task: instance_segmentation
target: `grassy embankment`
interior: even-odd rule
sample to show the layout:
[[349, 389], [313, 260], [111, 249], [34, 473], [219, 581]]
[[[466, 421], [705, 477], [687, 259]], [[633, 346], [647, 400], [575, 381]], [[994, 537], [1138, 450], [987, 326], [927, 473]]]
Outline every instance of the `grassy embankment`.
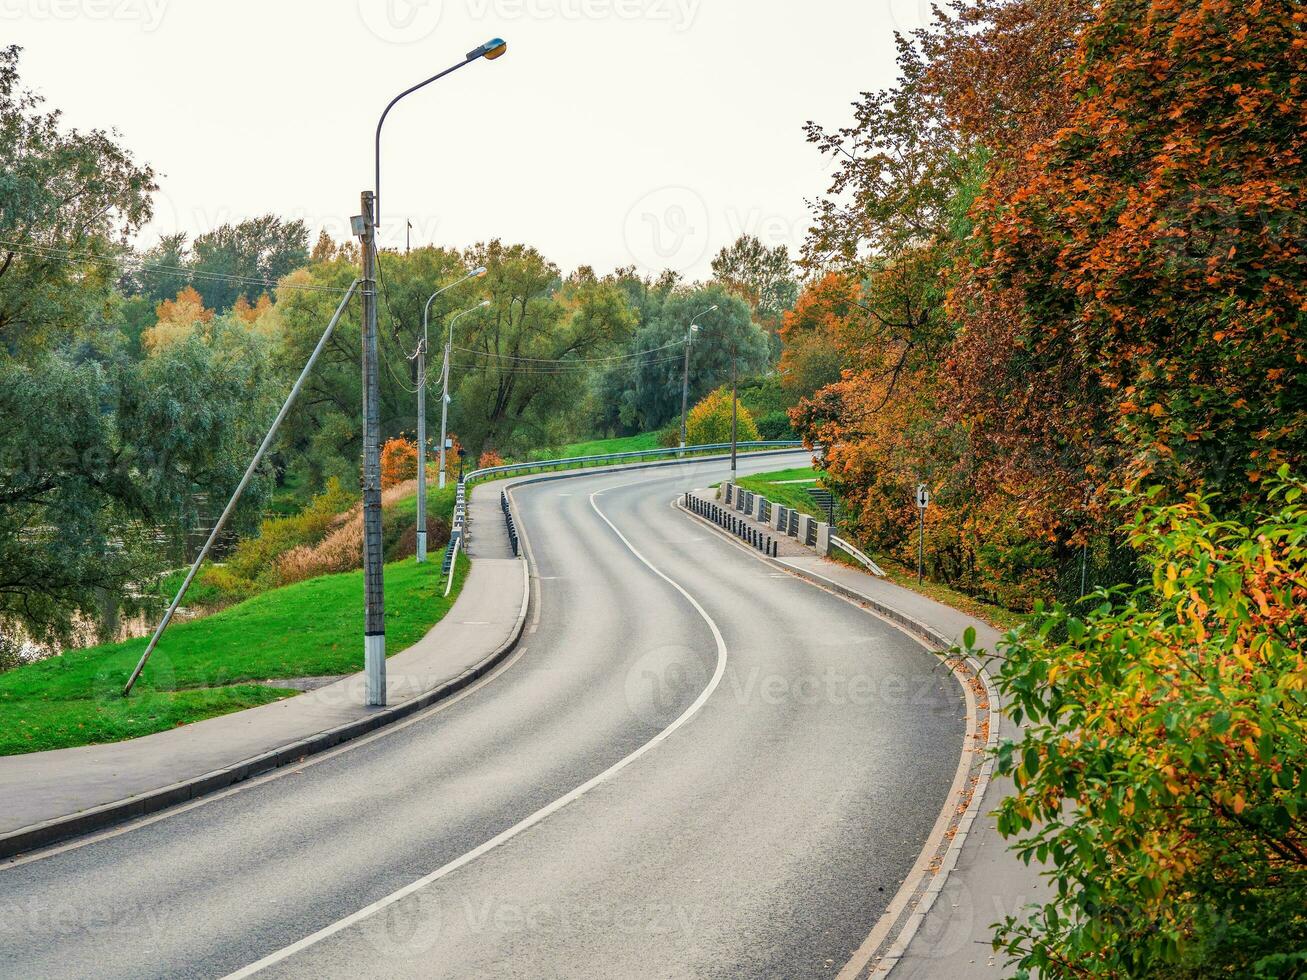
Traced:
[[[318, 577], [266, 592], [207, 617], [170, 626], [129, 699], [121, 697], [121, 688], [147, 643], [145, 638], [71, 651], [0, 675], [0, 754], [12, 754], [132, 738], [290, 696], [297, 692], [252, 682], [285, 678], [346, 674], [361, 669], [363, 617], [362, 572], [356, 571]], [[462, 556], [448, 600], [438, 561], [419, 565], [410, 559], [389, 564], [385, 569], [387, 652], [394, 655], [416, 642], [444, 615], [456, 597], [469, 568]]]
[[[119, 692], [146, 643], [144, 638], [74, 650], [0, 675], [0, 754], [14, 754], [131, 738], [291, 696], [295, 691], [255, 682], [288, 678], [339, 675], [361, 670], [362, 571], [325, 573], [271, 589], [194, 620], [173, 622], [129, 699]], [[407, 557], [392, 561], [385, 569], [388, 655], [399, 652], [415, 643], [444, 615], [458, 594], [469, 567], [461, 556], [450, 598], [445, 599], [438, 549], [423, 567]], [[417, 499], [411, 493], [386, 506], [387, 531], [396, 548], [411, 534]], [[231, 597], [199, 576], [185, 599], [190, 608], [230, 602]], [[431, 494], [431, 513], [447, 519], [453, 500], [452, 488]], [[159, 600], [170, 599], [185, 572], [176, 572], [162, 580]], [[265, 556], [270, 570], [283, 552], [279, 544]], [[277, 527], [264, 526], [270, 541], [277, 538]], [[293, 538], [281, 544], [293, 547], [304, 543]]]
[[[918, 584], [915, 570], [882, 553], [875, 553], [870, 555], [885, 572], [890, 581], [973, 616], [1001, 630], [1013, 628], [1027, 622], [1026, 615], [981, 600], [929, 579]], [[797, 467], [743, 477], [737, 482], [740, 486], [772, 501], [824, 520], [826, 515], [807, 494], [806, 490], [819, 486], [823, 473], [810, 467]], [[837, 551], [835, 557], [857, 567], [863, 567], [849, 556]]]

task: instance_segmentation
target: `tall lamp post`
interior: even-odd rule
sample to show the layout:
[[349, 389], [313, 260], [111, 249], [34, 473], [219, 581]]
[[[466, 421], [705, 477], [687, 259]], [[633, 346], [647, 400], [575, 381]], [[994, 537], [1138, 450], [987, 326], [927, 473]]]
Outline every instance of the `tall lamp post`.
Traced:
[[731, 454], [731, 482], [735, 482], [737, 474], [737, 445], [738, 423], [738, 390], [737, 367], [737, 347], [734, 333], [732, 333], [731, 346], [732, 386]]
[[462, 61], [408, 88], [390, 100], [378, 119], [374, 139], [374, 189], [362, 193], [362, 214], [352, 222], [361, 242], [363, 271], [362, 280], [363, 315], [362, 360], [363, 400], [363, 551], [365, 606], [364, 641], [367, 705], [378, 706], [387, 704], [386, 677], [380, 475], [380, 439], [378, 361], [377, 357], [376, 230], [380, 223], [380, 141], [383, 124], [392, 108], [404, 97], [481, 58], [493, 60], [505, 53], [507, 45], [502, 39], [494, 38], [467, 53]]
[[687, 328], [686, 343], [684, 355], [682, 403], [680, 441], [680, 448], [684, 449], [687, 444], [688, 381], [688, 374], [690, 354], [693, 333], [699, 329], [694, 321], [705, 314], [718, 309], [718, 305], [714, 304], [707, 309], [695, 315]]
[[446, 485], [446, 470], [447, 414], [450, 397], [451, 350], [454, 325], [459, 318], [478, 309], [490, 306], [490, 300], [484, 300], [475, 306], [459, 312], [452, 317], [449, 324], [444, 354], [442, 401], [438, 483], [441, 489]]
[[[415, 355], [417, 362], [417, 440], [418, 444], [417, 475], [417, 505], [416, 560], [419, 564], [425, 562], [427, 553], [426, 484], [425, 450], [426, 442], [426, 355], [428, 348], [428, 320], [431, 303], [440, 294], [470, 279], [484, 276], [487, 270], [483, 265], [472, 270], [457, 280], [431, 294], [424, 305], [423, 318], [423, 335]], [[444, 486], [442, 466], [440, 488]], [[448, 370], [447, 359], [444, 370]], [[442, 431], [442, 447], [444, 438]]]

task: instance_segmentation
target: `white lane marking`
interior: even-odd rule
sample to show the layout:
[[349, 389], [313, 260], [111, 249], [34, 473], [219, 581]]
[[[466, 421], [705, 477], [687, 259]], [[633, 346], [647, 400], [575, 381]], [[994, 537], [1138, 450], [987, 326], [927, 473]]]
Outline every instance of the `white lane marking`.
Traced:
[[600, 510], [595, 499], [603, 490], [590, 494], [590, 503], [595, 512], [612, 530], [633, 555], [686, 598], [708, 625], [717, 647], [717, 662], [714, 674], [706, 687], [686, 710], [658, 734], [609, 768], [477, 847], [408, 885], [338, 921], [229, 975], [225, 980], [248, 977], [350, 927], [458, 869], [545, 819], [597, 786], [610, 779], [671, 735], [697, 713], [718, 686], [724, 674], [728, 652], [719, 628], [699, 602], [683, 587], [651, 563]]

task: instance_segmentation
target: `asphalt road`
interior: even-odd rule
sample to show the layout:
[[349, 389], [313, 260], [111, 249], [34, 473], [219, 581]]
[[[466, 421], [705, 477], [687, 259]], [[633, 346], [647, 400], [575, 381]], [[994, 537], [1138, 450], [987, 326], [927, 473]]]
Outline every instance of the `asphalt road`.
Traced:
[[[767, 566], [669, 506], [679, 491], [723, 478], [723, 465], [701, 463], [520, 486], [514, 498], [536, 562], [537, 615], [514, 659], [467, 695], [417, 719], [320, 759], [102, 838], [0, 870], [0, 973], [21, 977], [218, 977], [259, 964], [267, 976], [831, 976], [862, 942], [917, 857], [945, 798], [959, 758], [964, 722], [961, 688], [915, 642], [841, 599]], [[789, 460], [746, 460], [741, 471], [779, 468]]]

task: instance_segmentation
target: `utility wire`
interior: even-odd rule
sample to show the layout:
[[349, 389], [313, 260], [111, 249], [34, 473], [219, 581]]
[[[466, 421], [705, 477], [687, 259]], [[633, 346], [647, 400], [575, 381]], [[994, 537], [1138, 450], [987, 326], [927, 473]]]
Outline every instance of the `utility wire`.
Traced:
[[619, 361], [640, 357], [646, 354], [656, 353], [685, 344], [685, 340], [681, 339], [658, 347], [624, 354], [587, 358], [538, 358], [501, 354], [453, 345], [452, 349], [479, 357], [525, 363], [577, 365], [585, 365]]
[[[513, 372], [528, 375], [571, 375], [586, 374], [592, 370], [592, 366], [581, 362], [571, 362], [576, 366], [568, 367], [568, 361], [554, 364], [518, 364], [513, 367]], [[453, 363], [452, 366], [462, 370], [474, 371], [481, 370], [495, 365], [488, 365], [484, 362], [467, 361]], [[654, 365], [679, 362], [682, 358], [679, 354], [668, 357], [651, 358], [642, 363], [646, 365]]]
[[44, 246], [0, 240], [0, 247], [7, 251], [31, 257], [85, 265], [107, 263], [123, 271], [129, 270], [228, 283], [344, 294], [349, 288], [321, 285], [280, 282], [264, 278], [234, 275], [174, 266], [151, 264], [139, 256], [127, 255], [105, 255], [78, 254], [68, 250]]

